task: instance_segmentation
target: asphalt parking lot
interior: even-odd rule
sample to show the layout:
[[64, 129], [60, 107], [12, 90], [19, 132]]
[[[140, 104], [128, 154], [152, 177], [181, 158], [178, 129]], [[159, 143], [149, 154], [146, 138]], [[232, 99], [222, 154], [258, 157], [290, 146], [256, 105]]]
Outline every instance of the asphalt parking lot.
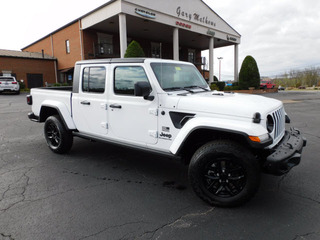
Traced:
[[34, 123], [28, 120], [27, 115], [31, 107], [26, 105], [25, 94], [16, 95], [4, 94], [0, 96], [0, 240], [75, 239], [80, 240], [105, 239], [109, 240], [132, 239], [213, 239], [232, 240], [236, 239], [251, 240], [313, 240], [320, 239], [320, 165], [319, 152], [320, 142], [320, 92], [284, 92], [266, 95], [282, 100], [291, 119], [291, 125], [300, 129], [309, 142], [304, 150], [301, 164], [286, 175], [281, 177], [263, 175], [260, 188], [256, 196], [244, 206], [229, 209], [212, 207], [201, 201], [192, 191], [187, 178], [187, 168], [177, 161], [101, 143], [96, 143], [76, 138], [71, 153], [64, 155], [53, 154], [46, 145], [43, 135], [43, 124]]

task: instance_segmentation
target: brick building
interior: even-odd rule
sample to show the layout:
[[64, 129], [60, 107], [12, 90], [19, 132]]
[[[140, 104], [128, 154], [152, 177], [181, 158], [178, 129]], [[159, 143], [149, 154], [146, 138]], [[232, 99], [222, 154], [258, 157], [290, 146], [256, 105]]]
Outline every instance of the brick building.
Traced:
[[6, 74], [10, 74], [15, 77], [19, 81], [23, 80], [27, 88], [38, 87], [45, 85], [45, 83], [55, 83], [57, 78], [55, 69], [56, 63], [56, 58], [42, 53], [26, 52], [6, 50], [0, 50], [0, 75]]
[[144, 50], [146, 57], [152, 57], [179, 60], [193, 62], [199, 69], [205, 63], [200, 51], [209, 50], [209, 81], [213, 80], [214, 49], [219, 47], [234, 46], [234, 77], [237, 81], [238, 73], [238, 46], [242, 37], [226, 22], [201, 0], [183, 0], [168, 0], [161, 1], [149, 0], [110, 0], [105, 4], [29, 45], [23, 48], [23, 52], [42, 52], [57, 59], [57, 77], [59, 82], [65, 82], [72, 81], [74, 63], [79, 60], [98, 58], [115, 58], [124, 56], [127, 46], [132, 40], [138, 41]]

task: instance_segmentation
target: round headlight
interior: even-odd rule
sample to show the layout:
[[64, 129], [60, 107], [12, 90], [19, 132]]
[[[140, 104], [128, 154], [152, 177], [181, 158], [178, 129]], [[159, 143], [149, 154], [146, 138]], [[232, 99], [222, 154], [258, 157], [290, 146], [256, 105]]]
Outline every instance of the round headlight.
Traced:
[[274, 120], [272, 116], [270, 115], [267, 116], [267, 121], [266, 123], [268, 132], [271, 133], [273, 131], [274, 127]]

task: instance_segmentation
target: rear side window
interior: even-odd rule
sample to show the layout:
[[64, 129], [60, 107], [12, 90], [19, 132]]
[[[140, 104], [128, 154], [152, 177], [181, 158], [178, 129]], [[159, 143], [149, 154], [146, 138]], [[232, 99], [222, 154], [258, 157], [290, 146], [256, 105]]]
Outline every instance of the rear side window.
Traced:
[[83, 69], [82, 84], [82, 90], [83, 92], [100, 93], [104, 93], [105, 89], [106, 75], [106, 69], [103, 67], [87, 67]]
[[138, 66], [128, 67], [130, 66], [126, 66], [124, 67], [118, 67], [115, 69], [114, 80], [114, 92], [117, 94], [126, 95], [130, 95], [134, 96], [134, 88], [135, 83], [140, 82], [149, 82], [143, 67]]

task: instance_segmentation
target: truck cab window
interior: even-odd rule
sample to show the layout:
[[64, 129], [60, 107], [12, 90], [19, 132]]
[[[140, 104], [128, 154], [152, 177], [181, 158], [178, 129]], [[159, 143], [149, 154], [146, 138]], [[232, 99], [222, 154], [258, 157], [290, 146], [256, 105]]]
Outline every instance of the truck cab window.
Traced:
[[145, 72], [143, 68], [138, 66], [134, 67], [130, 67], [127, 66], [123, 67], [119, 67], [115, 68], [114, 81], [114, 92], [117, 94], [126, 95], [130, 95], [134, 96], [134, 87], [135, 83], [140, 82], [149, 82]]
[[100, 93], [104, 93], [105, 89], [106, 73], [106, 69], [103, 67], [87, 67], [83, 69], [82, 90], [83, 92]]

